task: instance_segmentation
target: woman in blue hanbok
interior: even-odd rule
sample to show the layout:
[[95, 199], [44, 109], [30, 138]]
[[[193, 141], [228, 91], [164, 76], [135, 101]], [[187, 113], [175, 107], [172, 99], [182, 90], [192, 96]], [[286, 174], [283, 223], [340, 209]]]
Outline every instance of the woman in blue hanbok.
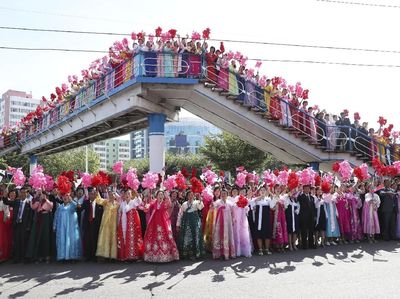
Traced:
[[154, 46], [152, 42], [148, 41], [146, 44], [146, 47], [142, 49], [143, 53], [143, 61], [145, 73], [145, 76], [150, 77], [155, 77], [157, 74], [157, 60], [158, 54], [154, 49], [153, 45]]
[[253, 107], [257, 106], [257, 100], [255, 92], [255, 85], [254, 78], [250, 77], [247, 77], [247, 79], [245, 82], [245, 94], [244, 105], [249, 107]]
[[70, 194], [65, 194], [67, 195], [63, 195], [63, 204], [59, 205], [56, 211], [54, 220], [53, 224], [53, 228], [56, 233], [56, 238], [57, 260], [77, 260], [81, 258], [82, 254], [82, 247], [80, 235], [79, 231], [78, 220], [76, 210], [77, 204], [72, 201]]
[[325, 193], [327, 194], [323, 194], [322, 198], [324, 202], [324, 206], [326, 218], [326, 238], [327, 240], [325, 245], [336, 245], [334, 239], [340, 237], [340, 233], [339, 226], [337, 218], [338, 217], [338, 213], [336, 207], [336, 199], [337, 195], [335, 192], [334, 194], [330, 193]]
[[164, 76], [167, 77], [173, 77], [175, 76], [174, 65], [174, 52], [170, 41], [167, 41], [165, 45], [163, 50], [164, 52]]
[[236, 75], [238, 87], [238, 93], [237, 100], [243, 103], [245, 99], [245, 92], [246, 94], [245, 85], [245, 76], [244, 74], [245, 66], [240, 66], [237, 74]]

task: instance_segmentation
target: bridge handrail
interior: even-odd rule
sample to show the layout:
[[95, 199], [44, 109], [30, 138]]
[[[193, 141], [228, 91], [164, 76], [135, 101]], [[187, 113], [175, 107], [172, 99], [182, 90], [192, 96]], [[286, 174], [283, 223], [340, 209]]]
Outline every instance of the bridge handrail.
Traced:
[[[293, 127], [302, 135], [317, 143], [321, 143], [332, 139], [333, 133], [324, 135], [322, 121], [295, 106], [281, 97], [270, 98], [278, 103], [277, 107], [273, 106], [266, 107], [265, 99], [266, 91], [255, 82], [226, 67], [219, 65], [208, 66], [205, 62], [205, 56], [191, 53], [178, 53], [159, 51], [138, 51], [131, 58], [127, 59], [97, 78], [88, 81], [86, 85], [52, 110], [43, 114], [42, 118], [37, 120], [23, 131], [18, 134], [13, 134], [10, 138], [15, 139], [22, 144], [42, 133], [46, 130], [50, 130], [59, 126], [61, 122], [67, 120], [69, 115], [79, 114], [85, 107], [90, 110], [90, 104], [97, 101], [101, 96], [107, 97], [109, 93], [115, 90], [121, 85], [134, 78], [147, 77], [164, 77], [203, 78], [217, 85], [217, 89], [221, 85], [224, 92], [234, 91], [233, 97], [243, 101], [245, 106], [262, 113], [267, 113], [271, 116], [281, 114], [280, 124], [285, 127]], [[353, 142], [352, 137], [354, 132], [356, 139], [362, 135], [363, 141], [374, 144], [378, 147], [385, 148], [389, 147], [351, 126], [333, 126], [325, 125], [326, 132], [328, 128], [339, 129], [342, 137], [334, 139], [343, 139], [346, 147], [349, 142], [349, 151], [353, 151]], [[368, 149], [361, 150], [359, 144], [357, 150], [365, 156], [371, 158], [375, 155]], [[163, 73], [166, 68], [172, 68], [173, 72], [167, 74]], [[281, 103], [286, 106], [286, 112], [280, 108]], [[210, 78], [210, 71], [214, 71], [213, 78]], [[167, 66], [165, 60], [166, 58], [170, 59]], [[218, 67], [219, 73], [215, 71]]]

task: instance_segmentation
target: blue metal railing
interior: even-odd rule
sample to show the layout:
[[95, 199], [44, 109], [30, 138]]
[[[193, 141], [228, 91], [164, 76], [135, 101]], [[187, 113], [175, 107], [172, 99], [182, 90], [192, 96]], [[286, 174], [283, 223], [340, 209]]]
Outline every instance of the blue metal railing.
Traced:
[[216, 88], [227, 93], [245, 106], [262, 113], [268, 113], [271, 118], [278, 120], [281, 126], [293, 128], [299, 136], [309, 138], [312, 142], [317, 143], [329, 150], [341, 150], [358, 153], [370, 159], [377, 156], [383, 161], [390, 163], [395, 160], [394, 149], [375, 140], [353, 127], [343, 126], [328, 126], [318, 119], [288, 102], [283, 97], [270, 95], [276, 105], [267, 106], [265, 101], [266, 91], [257, 84], [254, 80], [246, 78], [238, 73], [231, 67], [216, 65], [207, 65], [205, 56], [188, 53], [156, 52], [138, 52], [130, 59], [126, 60], [95, 80], [91, 80], [75, 94], [70, 96], [62, 103], [29, 126], [21, 133], [10, 136], [4, 143], [5, 147], [17, 141], [22, 144], [50, 129], [57, 129], [60, 124], [86, 110], [129, 85], [135, 84], [139, 78], [166, 78], [205, 79]]

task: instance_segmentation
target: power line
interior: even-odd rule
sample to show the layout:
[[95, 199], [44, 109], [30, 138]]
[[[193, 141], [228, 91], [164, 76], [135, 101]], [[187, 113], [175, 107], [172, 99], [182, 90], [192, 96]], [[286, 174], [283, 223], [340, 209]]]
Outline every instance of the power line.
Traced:
[[377, 7], [384, 8], [400, 8], [400, 6], [398, 5], [381, 4], [373, 3], [357, 2], [347, 1], [329, 0], [315, 0], [321, 2], [326, 2], [340, 4], [356, 5], [365, 6]]
[[[368, 67], [381, 67], [396, 68], [400, 68], [400, 65], [396, 65], [378, 64], [366, 64], [356, 63], [336, 62], [324, 61], [304, 60], [292, 60], [272, 59], [259, 59], [260, 61], [271, 62], [293, 63], [305, 63], [316, 64], [337, 65], [349, 66]], [[257, 61], [257, 59], [250, 59], [248, 60], [253, 60]]]
[[[301, 60], [279, 59], [252, 58], [248, 58], [248, 60], [253, 61], [273, 62], [286, 63], [301, 63], [314, 64], [337, 65], [349, 66], [366, 67], [379, 67], [396, 68], [400, 68], [400, 65], [376, 64], [349, 63], [345, 62], [318, 61], [312, 60]], [[109, 53], [106, 51], [95, 50], [87, 49], [77, 49], [55, 48], [38, 48], [20, 47], [16, 47], [0, 46], [0, 50], [8, 50], [31, 51], [49, 51], [70, 52], [93, 53]]]
[[109, 53], [106, 51], [95, 50], [85, 49], [76, 49], [56, 48], [40, 48], [20, 47], [14, 47], [4, 46], [0, 46], [0, 49], [5, 50], [10, 50], [29, 51], [53, 51], [70, 52], [74, 52], [93, 53]]
[[100, 18], [101, 17], [86, 16], [72, 15], [60, 13], [47, 12], [34, 10], [12, 8], [0, 6], [0, 10], [5, 10], [19, 12], [31, 13], [43, 15], [49, 15], [61, 17], [65, 17], [81, 19], [85, 19], [85, 20], [89, 19], [101, 21], [114, 22], [127, 23], [132, 24], [132, 22], [125, 21], [116, 19]]
[[[333, 50], [356, 51], [370, 52], [383, 53], [400, 54], [400, 50], [369, 49], [367, 48], [344, 47], [334, 46], [312, 45], [303, 44], [285, 43], [281, 43], [261, 41], [242, 40], [226, 39], [218, 39], [214, 38], [209, 40], [219, 42], [219, 41], [232, 43], [253, 44], [261, 45], [280, 46], [294, 47], [309, 48], [324, 49]], [[29, 28], [30, 27], [22, 27], [0, 26], [0, 29], [5, 30], [31, 31], [38, 32], [66, 33], [67, 34], [79, 34], [100, 35], [123, 36], [128, 36], [131, 34], [129, 33], [101, 32], [91, 31], [63, 30], [59, 29]]]
[[53, 29], [35, 28], [21, 27], [1, 26], [0, 25], [0, 29], [7, 30], [29, 31], [42, 32], [62, 33], [75, 34], [79, 34], [100, 35], [105, 35], [122, 36], [126, 36], [131, 34], [125, 33], [104, 32], [86, 31], [67, 30]]

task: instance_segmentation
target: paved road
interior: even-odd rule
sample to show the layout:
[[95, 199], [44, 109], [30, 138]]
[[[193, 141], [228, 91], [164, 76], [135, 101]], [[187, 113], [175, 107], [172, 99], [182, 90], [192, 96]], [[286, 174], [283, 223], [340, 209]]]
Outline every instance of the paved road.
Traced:
[[183, 261], [161, 265], [141, 263], [116, 263], [38, 264], [17, 265], [6, 263], [0, 264], [0, 298], [16, 298], [20, 297], [41, 299], [54, 297], [75, 298], [192, 298], [318, 298], [400, 298], [400, 242], [381, 242], [376, 244], [347, 245], [281, 254], [277, 253], [267, 257], [240, 258], [229, 261], [215, 261], [208, 259], [196, 262]]

